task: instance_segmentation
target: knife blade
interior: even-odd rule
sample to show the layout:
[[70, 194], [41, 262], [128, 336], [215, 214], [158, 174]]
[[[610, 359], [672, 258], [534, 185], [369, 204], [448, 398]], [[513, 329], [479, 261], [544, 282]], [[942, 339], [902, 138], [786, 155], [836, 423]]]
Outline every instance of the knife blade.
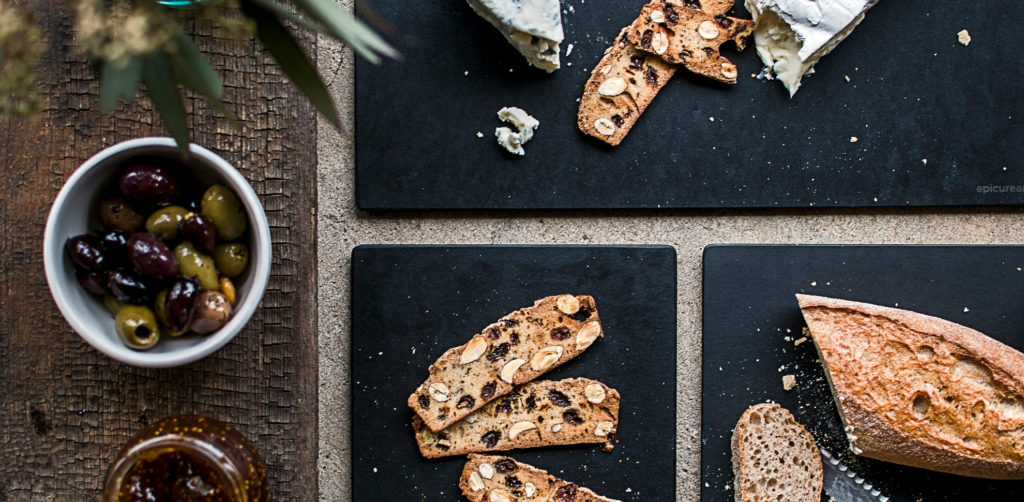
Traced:
[[823, 483], [824, 491], [837, 502], [889, 502], [889, 497], [882, 495], [880, 491], [842, 463], [838, 459], [823, 448], [819, 448], [821, 453], [824, 478]]

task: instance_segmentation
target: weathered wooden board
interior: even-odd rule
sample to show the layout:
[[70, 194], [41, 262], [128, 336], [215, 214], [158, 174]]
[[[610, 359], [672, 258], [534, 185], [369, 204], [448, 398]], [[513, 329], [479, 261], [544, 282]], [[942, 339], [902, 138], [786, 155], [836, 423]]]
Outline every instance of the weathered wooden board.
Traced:
[[[225, 80], [227, 106], [235, 111], [242, 126], [234, 128], [191, 95], [187, 100], [193, 139], [238, 166], [261, 197], [272, 229], [274, 258], [271, 278], [263, 303], [246, 329], [233, 342], [203, 361], [172, 370], [146, 370], [113, 362], [83, 342], [62, 319], [48, 292], [42, 265], [42, 238], [46, 215], [63, 182], [81, 162], [104, 147], [126, 139], [166, 134], [148, 100], [122, 107], [114, 114], [101, 114], [98, 109], [98, 81], [74, 42], [71, 17], [60, 2], [37, 3], [48, 46], [42, 68], [41, 90], [49, 102], [39, 121], [0, 119], [0, 389], [0, 500], [97, 500], [106, 471], [121, 445], [142, 425], [173, 413], [201, 413], [235, 424], [255, 444], [267, 464], [274, 500], [315, 500], [317, 496], [317, 463], [316, 226], [316, 114], [255, 43], [214, 38], [212, 26], [188, 27]], [[301, 33], [306, 48], [315, 48], [315, 35]]]

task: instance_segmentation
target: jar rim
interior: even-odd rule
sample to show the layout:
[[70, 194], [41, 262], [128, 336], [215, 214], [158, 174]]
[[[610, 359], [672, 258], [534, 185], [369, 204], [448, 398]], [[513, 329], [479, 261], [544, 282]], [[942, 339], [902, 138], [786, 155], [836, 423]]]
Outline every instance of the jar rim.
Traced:
[[141, 441], [124, 451], [110, 468], [104, 486], [104, 502], [117, 502], [120, 490], [127, 474], [146, 454], [156, 451], [164, 452], [183, 451], [199, 456], [209, 464], [226, 483], [231, 502], [249, 502], [242, 474], [226, 454], [208, 442], [195, 438], [172, 435], [162, 435]]

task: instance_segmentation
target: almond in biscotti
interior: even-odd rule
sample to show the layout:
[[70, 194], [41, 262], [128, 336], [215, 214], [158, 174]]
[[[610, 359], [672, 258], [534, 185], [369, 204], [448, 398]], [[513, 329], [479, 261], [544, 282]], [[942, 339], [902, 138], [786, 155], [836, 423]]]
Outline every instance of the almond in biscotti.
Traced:
[[[589, 489], [568, 481], [554, 477], [543, 470], [507, 457], [471, 454], [464, 466], [459, 485], [464, 496], [471, 502], [513, 502], [526, 501], [549, 502], [620, 502], [598, 495]], [[479, 469], [484, 465], [494, 466], [494, 476], [484, 480], [479, 474]]]
[[[724, 83], [735, 84], [738, 73], [734, 65], [720, 53], [720, 46], [726, 42], [733, 41], [739, 50], [744, 49], [748, 39], [753, 34], [753, 21], [724, 16], [724, 11], [719, 12], [689, 8], [672, 1], [658, 0], [645, 5], [639, 19], [632, 25], [628, 34], [629, 42], [641, 50], [656, 55], [671, 64], [681, 64], [691, 71]], [[659, 17], [656, 13], [663, 13], [663, 22], [656, 22], [652, 20]]]
[[429, 376], [408, 399], [408, 405], [432, 431], [440, 431], [509, 392], [516, 386], [528, 382], [576, 357], [603, 335], [594, 299], [589, 296], [559, 295], [537, 300], [534, 305], [506, 315], [474, 336], [464, 345], [450, 349], [429, 367]]
[[613, 448], [612, 436], [617, 431], [620, 397], [618, 392], [597, 381], [584, 378], [575, 378], [558, 381], [536, 380], [517, 387], [510, 393], [493, 401], [466, 418], [438, 432], [430, 430], [417, 415], [413, 417], [413, 427], [421, 454], [428, 458], [462, 455], [475, 452], [502, 451], [558, 445], [583, 444], [600, 444], [606, 452]]
[[1024, 479], [1024, 354], [979, 332], [952, 322], [905, 310], [817, 296], [796, 295], [837, 404], [850, 447], [855, 454], [890, 462], [960, 475], [996, 479]]

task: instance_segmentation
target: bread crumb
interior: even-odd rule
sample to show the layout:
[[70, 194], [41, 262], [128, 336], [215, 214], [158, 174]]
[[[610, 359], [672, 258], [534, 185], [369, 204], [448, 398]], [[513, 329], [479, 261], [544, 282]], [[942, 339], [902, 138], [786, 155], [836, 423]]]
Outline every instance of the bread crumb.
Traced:
[[963, 312], [965, 313], [969, 312], [969, 308], [968, 307], [964, 307]]
[[568, 44], [565, 56], [566, 57], [570, 56], [574, 48], [574, 44], [570, 43], [571, 44]]
[[850, 139], [850, 143], [855, 143], [859, 141], [859, 139], [855, 136], [851, 136]]
[[849, 76], [847, 75], [845, 75], [844, 78], [845, 82], [849, 83], [851, 80]]
[[794, 341], [794, 346], [798, 346], [807, 341], [807, 337], [802, 337]]
[[960, 44], [964, 46], [968, 46], [971, 41], [971, 37], [969, 33], [966, 29], [964, 29], [957, 33], [957, 39]]
[[787, 374], [782, 377], [783, 387], [785, 391], [789, 391], [793, 389], [796, 385], [796, 379], [795, 375]]
[[815, 281], [810, 283], [810, 286], [815, 287], [817, 286], [817, 282]]
[[477, 137], [479, 138], [483, 138], [484, 136], [482, 132], [478, 131], [476, 134]]

